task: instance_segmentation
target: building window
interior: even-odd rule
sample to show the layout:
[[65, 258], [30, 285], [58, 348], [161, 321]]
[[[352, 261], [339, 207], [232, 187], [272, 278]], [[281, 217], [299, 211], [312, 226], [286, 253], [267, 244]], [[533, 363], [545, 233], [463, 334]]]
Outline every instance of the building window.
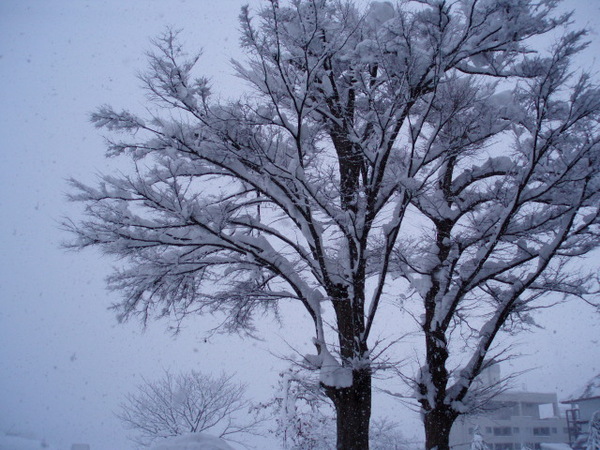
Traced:
[[474, 430], [471, 426], [469, 429], [468, 427], [468, 433], [469, 435], [473, 435]]
[[511, 427], [495, 427], [494, 426], [493, 431], [494, 436], [508, 436], [512, 435], [512, 431]]
[[513, 427], [513, 434], [519, 434], [520, 432], [520, 431], [519, 427]]
[[536, 427], [538, 428], [533, 428], [533, 435], [536, 436], [549, 436], [550, 434], [550, 428], [548, 427]]
[[486, 433], [491, 434], [492, 432], [492, 428], [490, 427], [486, 427]]
[[557, 428], [555, 427], [552, 428], [552, 433], [555, 434], [557, 434]]

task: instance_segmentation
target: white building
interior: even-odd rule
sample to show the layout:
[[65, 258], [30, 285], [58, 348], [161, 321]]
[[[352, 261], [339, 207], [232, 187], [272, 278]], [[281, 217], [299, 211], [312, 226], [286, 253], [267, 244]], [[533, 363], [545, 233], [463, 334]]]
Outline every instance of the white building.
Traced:
[[[534, 450], [542, 450], [543, 444], [568, 444], [568, 431], [566, 419], [560, 416], [557, 394], [551, 393], [542, 393], [522, 391], [507, 391], [497, 395], [489, 405], [489, 411], [483, 414], [474, 416], [463, 416], [456, 421], [451, 431], [450, 438], [450, 447], [457, 450], [468, 450], [473, 439], [474, 431], [478, 430], [490, 450], [520, 450], [525, 447]], [[489, 372], [483, 373], [481, 382], [492, 385], [500, 379], [499, 367], [494, 367]]]

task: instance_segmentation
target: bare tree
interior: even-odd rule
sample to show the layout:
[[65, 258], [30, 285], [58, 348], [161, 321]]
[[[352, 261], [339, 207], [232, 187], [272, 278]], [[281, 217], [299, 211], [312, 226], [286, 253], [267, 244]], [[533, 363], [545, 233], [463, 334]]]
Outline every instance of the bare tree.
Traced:
[[[192, 76], [198, 56], [186, 57], [172, 32], [160, 37], [143, 80], [156, 110], [147, 120], [103, 106], [91, 118], [98, 127], [130, 134], [129, 140], [110, 140], [108, 155], [128, 155], [136, 166], [130, 175], [104, 176], [98, 188], [75, 181], [73, 199], [85, 202], [88, 219], [66, 226], [77, 235], [74, 248], [94, 246], [125, 261], [108, 282], [124, 296], [116, 308], [123, 318], [173, 315], [178, 321], [190, 313], [224, 313], [223, 327], [230, 331], [252, 330], [252, 317], [257, 308], [275, 308], [280, 301], [299, 302], [312, 319], [316, 354], [306, 356], [337, 413], [337, 448], [368, 450], [371, 401], [373, 328], [393, 277], [407, 281], [397, 289], [413, 290], [422, 300], [422, 326], [427, 352], [415, 385], [426, 428], [427, 448], [448, 449], [448, 431], [457, 416], [468, 409], [469, 390], [501, 328], [528, 324], [528, 314], [545, 292], [556, 292], [583, 297], [591, 291], [593, 279], [568, 268], [568, 261], [598, 246], [598, 92], [587, 75], [570, 79], [569, 59], [582, 48], [582, 32], [566, 33], [547, 56], [534, 54], [526, 41], [568, 23], [568, 16], [553, 17], [556, 0], [421, 0], [397, 5], [374, 1], [364, 12], [345, 1], [325, 0], [269, 1], [255, 24], [246, 7], [241, 14], [242, 44], [248, 57], [234, 66], [253, 91], [239, 101], [224, 103], [211, 97], [208, 80]], [[459, 345], [473, 350], [469, 361], [452, 372], [450, 337], [455, 331]]]
[[236, 441], [245, 434], [256, 434], [260, 420], [250, 414], [251, 403], [244, 399], [245, 386], [232, 381], [232, 376], [222, 375], [216, 377], [195, 371], [174, 375], [167, 371], [162, 378], [155, 380], [144, 380], [137, 388], [137, 392], [127, 395], [117, 415], [126, 427], [137, 432], [131, 439], [141, 446], [147, 446], [163, 438], [207, 431], [221, 438]]
[[370, 430], [370, 448], [373, 450], [412, 450], [420, 447], [423, 445], [415, 442], [411, 442], [407, 439], [406, 439], [401, 430], [400, 424], [384, 417], [372, 420]]

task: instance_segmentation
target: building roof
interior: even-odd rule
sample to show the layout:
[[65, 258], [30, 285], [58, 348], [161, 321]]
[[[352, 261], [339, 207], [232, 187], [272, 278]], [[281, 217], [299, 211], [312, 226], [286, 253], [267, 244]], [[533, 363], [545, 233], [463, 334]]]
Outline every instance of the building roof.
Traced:
[[493, 398], [493, 401], [500, 402], [514, 401], [517, 402], [524, 402], [536, 404], [545, 404], [557, 402], [557, 397], [556, 393], [548, 393], [524, 391], [507, 390], [497, 395]]
[[588, 400], [598, 398], [600, 398], [600, 373], [599, 373], [586, 383], [586, 385], [575, 392], [566, 400], [561, 403], [574, 403], [583, 400]]

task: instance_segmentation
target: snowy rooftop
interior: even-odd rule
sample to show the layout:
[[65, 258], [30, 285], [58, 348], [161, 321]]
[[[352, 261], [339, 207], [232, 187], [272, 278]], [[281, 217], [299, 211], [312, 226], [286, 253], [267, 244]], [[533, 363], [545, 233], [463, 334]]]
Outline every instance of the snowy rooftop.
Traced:
[[575, 402], [579, 400], [584, 400], [596, 398], [600, 398], [600, 373], [599, 373], [591, 379], [584, 387], [578, 390], [571, 395], [568, 400], [563, 401], [562, 403], [570, 403]]

